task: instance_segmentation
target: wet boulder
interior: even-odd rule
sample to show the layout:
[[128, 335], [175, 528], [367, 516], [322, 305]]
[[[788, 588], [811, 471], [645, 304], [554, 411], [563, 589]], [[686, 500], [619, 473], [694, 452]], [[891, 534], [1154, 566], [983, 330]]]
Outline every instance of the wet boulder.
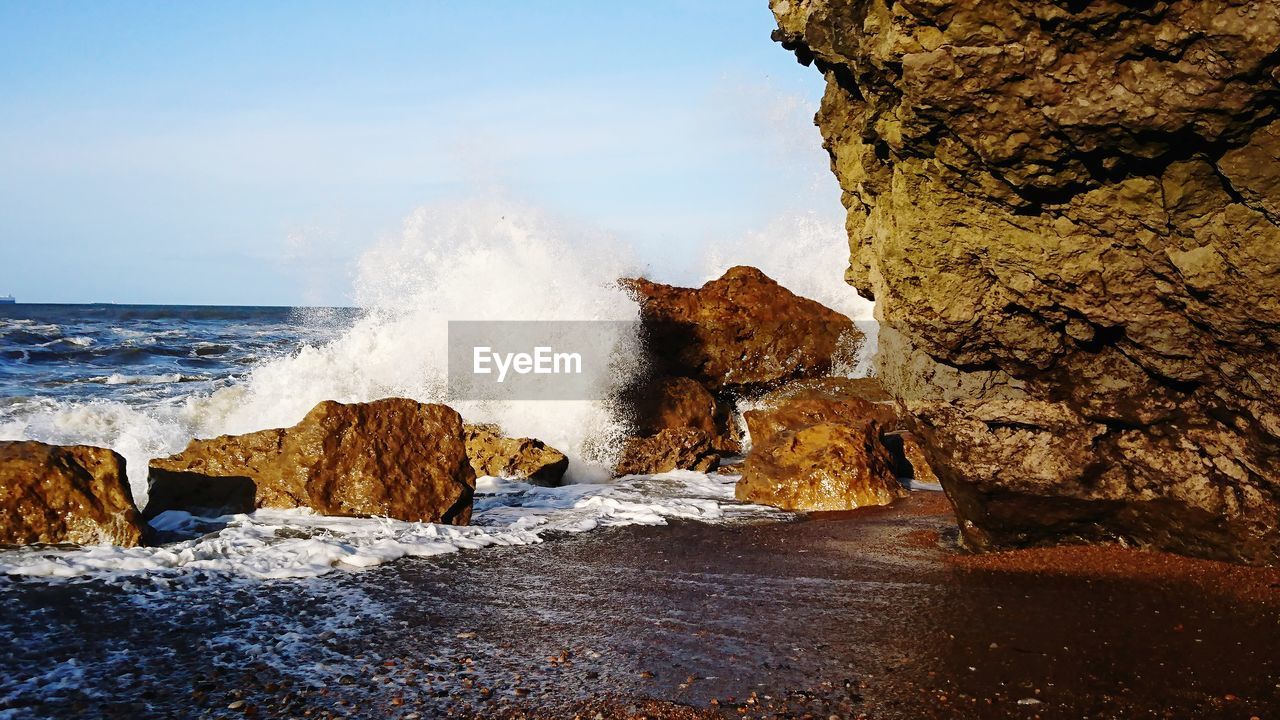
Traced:
[[820, 422], [797, 429], [780, 432], [767, 443], [753, 449], [744, 464], [742, 476], [734, 490], [738, 500], [798, 511], [824, 511], [847, 510], [868, 506], [887, 505], [906, 494], [897, 479], [893, 458], [879, 439], [879, 425], [869, 418], [859, 422]]
[[[220, 470], [211, 468], [189, 471], [164, 468], [170, 458], [152, 461], [149, 473], [149, 493], [143, 516], [148, 522], [165, 511], [178, 510], [202, 517], [210, 517], [253, 512], [258, 506], [258, 483], [248, 475], [217, 474]], [[207, 445], [201, 452], [213, 452]], [[181, 463], [173, 463], [170, 467], [178, 467]], [[289, 508], [298, 505], [282, 505]]]
[[754, 267], [737, 266], [699, 288], [682, 288], [657, 283], [641, 278], [622, 281], [639, 301], [646, 338], [657, 369], [662, 374], [695, 378], [713, 392], [754, 393], [776, 387], [792, 379], [827, 375], [835, 363], [854, 354], [863, 337], [849, 318], [812, 300], [795, 295]]
[[[194, 441], [180, 454], [151, 461], [150, 469], [151, 497], [146, 513], [151, 517], [169, 509], [196, 513], [241, 512], [256, 508], [310, 508], [321, 514], [343, 516], [384, 516], [402, 520], [466, 524], [470, 518], [476, 476], [467, 457], [461, 417], [448, 406], [394, 398], [365, 403], [346, 404], [330, 401], [319, 403], [294, 427]], [[247, 503], [247, 489], [252, 484], [253, 504]], [[206, 507], [224, 500], [222, 507]]]
[[31, 441], [0, 442], [0, 544], [23, 545], [39, 543], [110, 544], [134, 547], [143, 541], [145, 525], [135, 505], [127, 482], [125, 460], [118, 454], [108, 449], [85, 446], [57, 446]]
[[740, 451], [741, 445], [731, 418], [732, 410], [730, 403], [720, 401], [698, 381], [687, 377], [661, 377], [645, 384], [636, 394], [635, 406], [637, 427], [641, 436], [653, 435], [665, 429], [693, 429], [702, 431], [710, 437], [713, 446], [720, 454], [734, 454]]
[[856, 379], [829, 377], [793, 382], [764, 395], [755, 402], [754, 408], [743, 413], [752, 446], [765, 443], [777, 432], [801, 427], [823, 421], [838, 421], [846, 419], [874, 418], [884, 431], [892, 431], [898, 427], [897, 411], [891, 397], [887, 395], [878, 381], [872, 378]]
[[491, 476], [516, 479], [546, 487], [555, 487], [561, 484], [569, 463], [568, 457], [563, 453], [539, 440], [530, 438], [514, 438], [505, 436], [499, 427], [491, 424], [468, 424], [464, 426], [466, 451], [471, 467], [477, 476]]
[[663, 430], [651, 436], [629, 438], [624, 445], [616, 469], [616, 475], [647, 474], [666, 472], [679, 469], [706, 472], [715, 468], [719, 462], [719, 456], [712, 446], [711, 438], [705, 431], [689, 428], [672, 428]]
[[830, 511], [889, 504], [907, 493], [898, 480], [899, 471], [893, 455], [882, 439], [882, 432], [897, 421], [891, 404], [877, 398], [875, 383], [832, 378], [792, 385], [765, 396], [757, 408], [744, 413], [751, 443], [734, 495], [740, 500], [800, 511]]
[[897, 477], [935, 486], [938, 480], [923, 450], [918, 436], [904, 429], [904, 422], [892, 398], [876, 378], [848, 378], [830, 377], [796, 381], [763, 396], [755, 402], [756, 410], [745, 415], [752, 442], [765, 442], [770, 433], [818, 421], [838, 421], [843, 418], [873, 417], [882, 429], [880, 439], [893, 457]]

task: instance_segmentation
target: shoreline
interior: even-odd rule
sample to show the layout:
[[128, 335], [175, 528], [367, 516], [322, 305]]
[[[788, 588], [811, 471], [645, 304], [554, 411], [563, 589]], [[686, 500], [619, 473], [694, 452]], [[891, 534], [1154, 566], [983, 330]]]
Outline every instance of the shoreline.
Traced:
[[[357, 711], [390, 717], [764, 717], [981, 718], [1185, 716], [1234, 718], [1267, 717], [1280, 710], [1280, 624], [1280, 572], [1122, 548], [1070, 547], [970, 556], [956, 549], [954, 520], [941, 493], [916, 492], [892, 507], [780, 521], [626, 527], [552, 539], [537, 545], [399, 561], [371, 570], [303, 581], [219, 582], [216, 575], [158, 588], [138, 578], [128, 590], [99, 581], [60, 584], [7, 580], [3, 590], [14, 608], [0, 628], [9, 648], [0, 669], [10, 679], [0, 713], [11, 717], [162, 714], [220, 717], [338, 717]], [[37, 690], [40, 675], [76, 657], [79, 676], [56, 691]]]

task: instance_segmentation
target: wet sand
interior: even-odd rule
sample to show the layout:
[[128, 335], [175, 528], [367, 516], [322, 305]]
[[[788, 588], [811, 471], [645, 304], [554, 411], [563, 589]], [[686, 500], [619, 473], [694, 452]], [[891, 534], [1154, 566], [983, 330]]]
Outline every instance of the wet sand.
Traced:
[[[442, 717], [1189, 718], [1271, 718], [1280, 715], [1280, 573], [1118, 548], [1065, 548], [976, 556], [960, 553], [947, 504], [938, 493], [916, 493], [898, 506], [784, 522], [625, 528], [559, 538], [538, 546], [486, 549], [305, 581], [231, 582], [213, 575], [178, 587], [128, 587], [98, 581], [56, 586], [34, 581], [4, 580], [0, 670], [9, 679], [0, 716]], [[63, 688], [42, 687], [39, 674], [74, 657], [81, 679]]]

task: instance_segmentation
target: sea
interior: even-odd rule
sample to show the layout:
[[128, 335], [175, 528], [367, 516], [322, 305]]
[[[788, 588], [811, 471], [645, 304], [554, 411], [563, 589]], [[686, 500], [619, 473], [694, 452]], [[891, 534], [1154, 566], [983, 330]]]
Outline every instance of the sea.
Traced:
[[[449, 320], [600, 320], [637, 324], [640, 308], [617, 279], [642, 275], [670, 282], [637, 261], [627, 242], [567, 223], [536, 208], [493, 199], [421, 207], [406, 218], [402, 231], [368, 246], [351, 270], [353, 308], [132, 305], [0, 305], [0, 439], [110, 447], [126, 459], [130, 489], [139, 508], [146, 505], [148, 462], [183, 450], [192, 439], [292, 426], [320, 401], [363, 402], [391, 396], [451, 404], [469, 422], [497, 423], [510, 436], [539, 438], [571, 458], [564, 487], [548, 489], [499, 478], [479, 478], [472, 525], [460, 528], [391, 520], [320, 517], [303, 510], [271, 511], [213, 519], [166, 512], [151, 522], [171, 536], [187, 538], [164, 546], [0, 549], [0, 576], [56, 578], [111, 577], [204, 570], [257, 579], [314, 577], [376, 566], [404, 557], [540, 542], [550, 535], [628, 524], [660, 524], [675, 518], [714, 522], [770, 511], [733, 501], [733, 475], [676, 472], [656, 476], [612, 477], [615, 457], [630, 430], [628, 413], [613, 400], [638, 369], [624, 361], [591, 400], [453, 400], [447, 388]], [[803, 214], [725, 246], [710, 245], [692, 284], [717, 277], [733, 264], [754, 264], [788, 288], [863, 321], [871, 310], [842, 279], [846, 248], [841, 222]], [[861, 375], [875, 344], [867, 342], [857, 365], [840, 372]]]
[[[46, 546], [0, 550], [0, 718], [124, 715], [180, 715], [207, 681], [209, 672], [269, 672], [312, 687], [330, 687], [368, 665], [379, 649], [366, 643], [372, 631], [395, 634], [387, 619], [432, 601], [414, 596], [414, 573], [460, 574], [483, 586], [492, 559], [523, 555], [546, 543], [590, 542], [631, 526], [694, 523], [727, 524], [786, 521], [791, 515], [734, 500], [735, 475], [685, 471], [615, 478], [610, 470], [629, 423], [616, 404], [598, 400], [450, 402], [470, 422], [497, 422], [509, 435], [540, 438], [571, 458], [565, 486], [550, 489], [496, 477], [479, 477], [471, 525], [458, 527], [375, 518], [322, 517], [305, 510], [269, 510], [212, 518], [167, 511], [151, 521], [171, 541], [152, 547]], [[649, 273], [621, 243], [520, 207], [486, 201], [459, 207], [425, 207], [407, 217], [403, 231], [369, 247], [352, 270], [353, 308], [81, 304], [0, 306], [0, 439], [109, 447], [125, 457], [132, 497], [146, 506], [148, 461], [181, 451], [192, 439], [294, 425], [319, 401], [362, 402], [390, 396], [445, 403], [448, 320], [638, 320], [638, 307], [616, 279]], [[708, 255], [693, 282], [714, 278], [733, 264], [754, 264], [791, 289], [861, 320], [870, 314], [841, 278], [845, 250], [843, 225], [802, 216]], [[550, 598], [529, 611], [554, 614]], [[528, 590], [554, 599], [555, 587]], [[401, 587], [402, 596], [388, 597], [389, 586]], [[624, 387], [626, 374], [608, 380]]]
[[[326, 354], [370, 314], [347, 308], [209, 307], [130, 305], [24, 305], [0, 306], [0, 438], [110, 446], [125, 455], [133, 494], [141, 507], [146, 501], [145, 465], [150, 458], [179, 451], [189, 440], [239, 423], [244, 431], [282, 424], [265, 417], [257, 423], [240, 419], [241, 404], [259, 405], [252, 392], [256, 371], [270, 376], [274, 362], [292, 365], [309, 354]], [[204, 569], [260, 578], [304, 577], [365, 568], [406, 556], [422, 556], [490, 546], [537, 543], [548, 533], [581, 532], [603, 526], [662, 523], [673, 517], [711, 521], [759, 511], [732, 502], [732, 477], [679, 472], [619, 480], [598, 476], [560, 488], [544, 488], [488, 476], [480, 479], [472, 526], [463, 528], [391, 520], [323, 517], [304, 511], [266, 511], [220, 518], [197, 518], [181, 512], [164, 513], [152, 522], [158, 529], [191, 537], [154, 548], [85, 547], [0, 550], [0, 573], [54, 578]]]

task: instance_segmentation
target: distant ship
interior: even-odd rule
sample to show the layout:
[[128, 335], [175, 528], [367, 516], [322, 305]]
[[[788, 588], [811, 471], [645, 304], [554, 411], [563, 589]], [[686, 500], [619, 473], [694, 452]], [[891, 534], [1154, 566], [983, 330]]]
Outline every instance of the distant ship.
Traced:
[[3, 296], [0, 296], [0, 305], [16, 304], [16, 298], [12, 295], [7, 295]]

